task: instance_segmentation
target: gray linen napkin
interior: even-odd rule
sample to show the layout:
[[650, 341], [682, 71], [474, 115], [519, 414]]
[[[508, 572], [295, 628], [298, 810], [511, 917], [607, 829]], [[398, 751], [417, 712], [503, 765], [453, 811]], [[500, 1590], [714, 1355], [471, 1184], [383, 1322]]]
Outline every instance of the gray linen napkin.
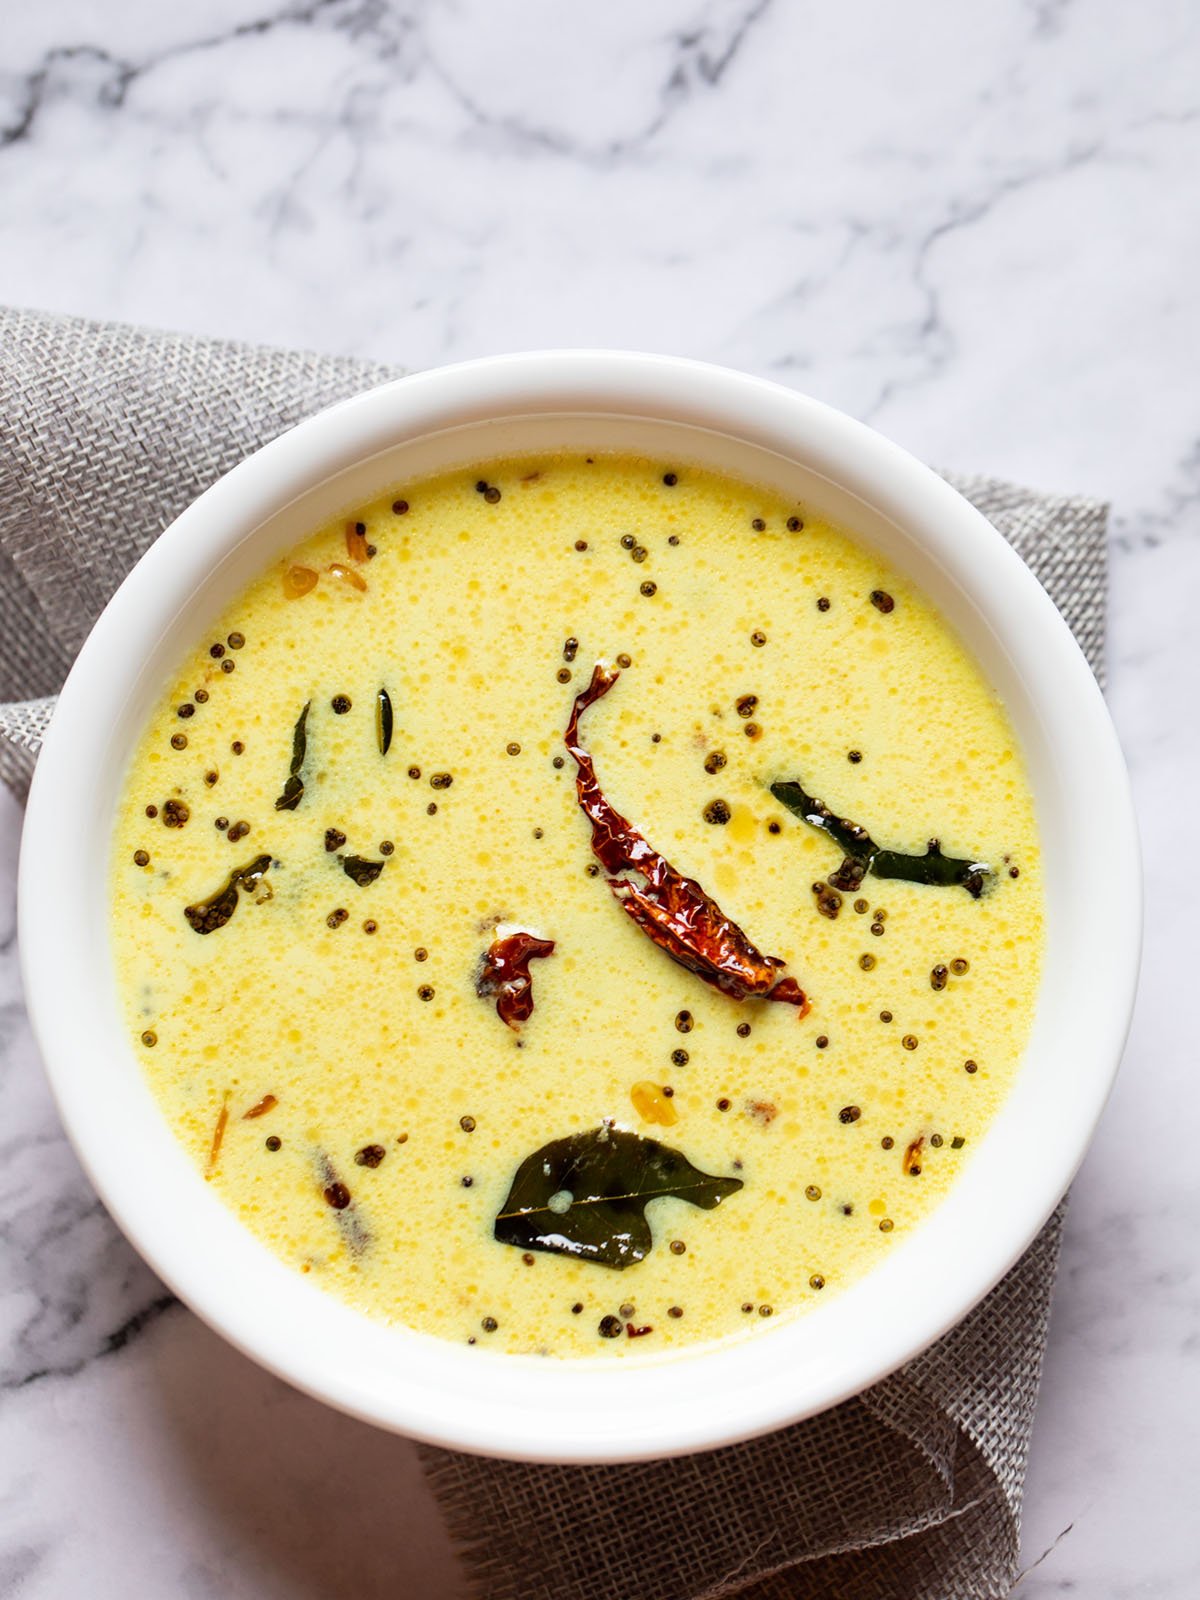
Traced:
[[[830, 1600], [1000, 1600], [1014, 1579], [1023, 1482], [1061, 1233], [1062, 1206], [1019, 1263], [963, 1323], [898, 1373], [821, 1416], [750, 1443], [680, 1460], [622, 1467], [562, 1468], [488, 1461], [423, 1447], [425, 1465], [477, 1594], [492, 1600]], [[312, 411], [398, 374], [380, 365], [0, 309], [0, 703], [0, 778], [23, 795], [59, 685], [97, 615], [130, 566], [177, 513], [242, 456]], [[1099, 677], [1103, 671], [1107, 508], [1093, 501], [1044, 495], [985, 478], [954, 481], [1014, 545], [1054, 598]]]

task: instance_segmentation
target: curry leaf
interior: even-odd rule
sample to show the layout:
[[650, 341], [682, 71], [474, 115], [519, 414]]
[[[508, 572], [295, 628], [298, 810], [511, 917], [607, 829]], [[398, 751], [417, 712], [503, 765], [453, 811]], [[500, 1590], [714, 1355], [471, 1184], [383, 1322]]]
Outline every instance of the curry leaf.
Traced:
[[827, 834], [844, 854], [842, 865], [827, 877], [832, 888], [854, 893], [868, 872], [878, 877], [940, 887], [961, 886], [977, 900], [993, 875], [988, 863], [943, 855], [938, 839], [930, 839], [925, 855], [915, 855], [881, 848], [861, 825], [835, 815], [824, 802], [807, 794], [798, 781], [780, 781], [770, 786], [772, 796], [807, 824]]
[[226, 925], [238, 907], [239, 890], [254, 891], [271, 864], [271, 855], [263, 854], [255, 858], [247, 866], [232, 871], [223, 886], [207, 899], [184, 908], [184, 917], [195, 932], [205, 935]]
[[385, 861], [375, 861], [358, 856], [343, 856], [341, 860], [342, 870], [360, 887], [364, 887], [374, 882], [381, 874], [385, 865]]
[[680, 1152], [652, 1139], [605, 1125], [550, 1142], [525, 1159], [517, 1170], [507, 1199], [496, 1218], [493, 1237], [524, 1250], [542, 1250], [621, 1269], [641, 1261], [652, 1248], [653, 1238], [645, 1213], [646, 1205], [657, 1198], [676, 1197], [709, 1211], [743, 1186], [741, 1179], [712, 1176], [696, 1168]]
[[378, 746], [380, 753], [386, 755], [390, 747], [393, 731], [393, 712], [391, 700], [386, 688], [381, 687], [377, 692], [376, 705], [376, 729]]
[[288, 777], [282, 793], [275, 802], [275, 810], [295, 810], [304, 792], [304, 785], [301, 773], [307, 749], [306, 724], [311, 702], [306, 702], [295, 724], [293, 734], [293, 748]]

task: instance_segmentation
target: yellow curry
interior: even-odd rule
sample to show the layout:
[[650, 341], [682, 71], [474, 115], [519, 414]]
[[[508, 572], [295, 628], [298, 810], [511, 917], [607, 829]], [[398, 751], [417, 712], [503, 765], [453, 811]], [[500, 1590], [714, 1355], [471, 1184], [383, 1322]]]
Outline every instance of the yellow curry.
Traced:
[[274, 1253], [369, 1315], [484, 1348], [574, 1356], [665, 1353], [747, 1333], [816, 1306], [885, 1258], [947, 1194], [1012, 1083], [1034, 1011], [1042, 948], [1042, 878], [1031, 794], [1005, 710], [937, 612], [899, 574], [799, 503], [681, 464], [599, 454], [499, 461], [406, 486], [320, 530], [254, 581], [188, 656], [143, 732], [117, 821], [111, 879], [115, 965], [129, 1033], [165, 1116], [215, 1192]]

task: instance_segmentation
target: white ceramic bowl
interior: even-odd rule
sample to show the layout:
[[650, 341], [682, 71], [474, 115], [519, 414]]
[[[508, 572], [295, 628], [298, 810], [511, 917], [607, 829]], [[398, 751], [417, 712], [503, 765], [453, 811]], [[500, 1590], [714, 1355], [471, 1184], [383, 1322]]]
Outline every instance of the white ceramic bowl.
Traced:
[[[871, 430], [797, 393], [721, 369], [675, 359], [608, 352], [557, 352], [497, 358], [415, 375], [340, 404], [276, 439], [209, 489], [170, 526], [126, 580], [91, 633], [65, 686], [34, 776], [20, 867], [20, 939], [29, 1011], [68, 1133], [116, 1223], [174, 1292], [237, 1347], [304, 1391], [380, 1425], [464, 1450], [555, 1462], [645, 1459], [731, 1442], [819, 1411], [882, 1377], [958, 1321], [1022, 1253], [1063, 1193], [1083, 1154], [1116, 1072], [1134, 996], [1141, 927], [1139, 855], [1126, 771], [1101, 695], [1071, 635], [1037, 582], [992, 527], [937, 476]], [[286, 1267], [244, 1230], [203, 1181], [159, 1112], [120, 1024], [109, 947], [106, 878], [114, 811], [135, 740], [164, 682], [232, 597], [274, 558], [329, 517], [423, 474], [508, 453], [553, 447], [620, 448], [713, 466], [777, 488], [833, 517], [910, 576], [941, 607], [1006, 703], [1026, 755], [1044, 848], [1049, 941], [1037, 1017], [1016, 1087], [944, 1205], [869, 1276], [809, 1314], [734, 1344], [664, 1361], [559, 1361], [494, 1354], [371, 1323]]]

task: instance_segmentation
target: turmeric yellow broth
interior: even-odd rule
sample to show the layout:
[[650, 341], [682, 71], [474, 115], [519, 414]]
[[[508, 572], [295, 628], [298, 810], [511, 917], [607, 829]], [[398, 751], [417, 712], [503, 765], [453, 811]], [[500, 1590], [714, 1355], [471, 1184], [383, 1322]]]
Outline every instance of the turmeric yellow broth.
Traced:
[[[191, 652], [148, 723], [129, 771], [112, 861], [112, 941], [124, 1016], [164, 1115], [220, 1199], [279, 1257], [371, 1316], [486, 1348], [569, 1356], [675, 1352], [804, 1313], [881, 1262], [947, 1194], [1012, 1083], [1033, 1014], [1044, 934], [1039, 850], [1030, 791], [1005, 710], [937, 612], [899, 574], [798, 503], [684, 465], [600, 454], [500, 461], [408, 486], [318, 531], [253, 583]], [[609, 670], [579, 713], [577, 749], [595, 763], [588, 816], [564, 733], [600, 662]]]

